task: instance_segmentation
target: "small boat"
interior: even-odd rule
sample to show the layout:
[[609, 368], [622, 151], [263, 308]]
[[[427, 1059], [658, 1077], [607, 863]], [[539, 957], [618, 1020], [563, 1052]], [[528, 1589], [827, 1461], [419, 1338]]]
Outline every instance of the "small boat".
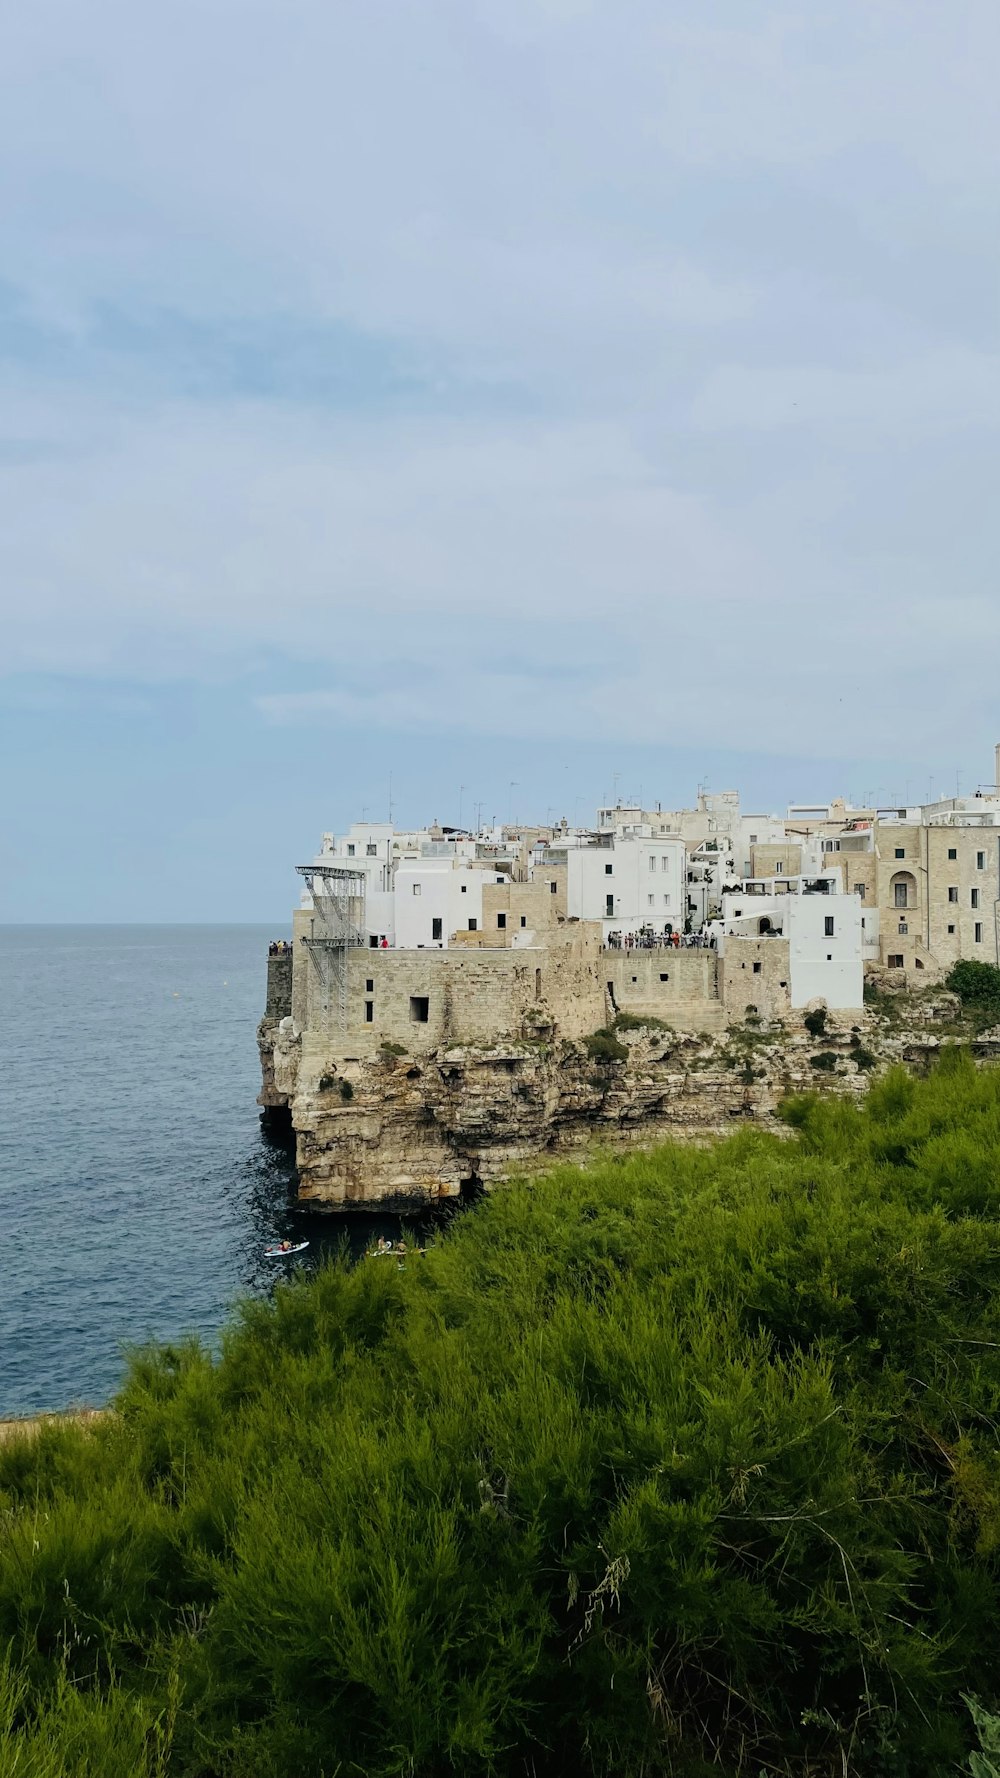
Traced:
[[310, 1245], [307, 1240], [296, 1244], [273, 1244], [265, 1248], [264, 1257], [271, 1259], [283, 1259], [291, 1257], [301, 1252]]

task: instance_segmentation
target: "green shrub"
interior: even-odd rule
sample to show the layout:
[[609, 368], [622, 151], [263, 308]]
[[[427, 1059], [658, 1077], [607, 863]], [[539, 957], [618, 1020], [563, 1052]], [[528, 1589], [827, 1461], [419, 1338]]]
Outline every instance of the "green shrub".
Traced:
[[966, 1698], [966, 1702], [971, 1712], [979, 1741], [979, 1751], [972, 1752], [969, 1757], [969, 1768], [974, 1778], [1000, 1778], [1000, 1717], [984, 1710], [974, 1698]]
[[852, 1046], [851, 1055], [860, 1071], [869, 1071], [877, 1067], [877, 1057], [867, 1048], [859, 1043]]
[[379, 1047], [380, 1053], [387, 1057], [401, 1057], [407, 1054], [406, 1047], [403, 1045], [389, 1040], [380, 1043]]
[[806, 1011], [803, 1022], [806, 1029], [813, 1037], [820, 1037], [825, 1033], [827, 1024], [827, 1011], [823, 1007]]
[[240, 1308], [215, 1357], [191, 1343], [135, 1353], [114, 1416], [91, 1427], [55, 1426], [0, 1447], [0, 1774], [5, 1778], [331, 1778], [335, 1772], [418, 1778], [708, 1778], [935, 1778], [962, 1770], [994, 1778], [1000, 1633], [1000, 1469], [994, 1432], [1000, 1391], [1000, 1075], [950, 1051], [923, 1081], [891, 1069], [860, 1104], [814, 1093], [785, 1103], [790, 1138], [747, 1130], [713, 1149], [676, 1147], [578, 1166], [496, 1193], [462, 1216], [418, 1264], [335, 1263]]
[[342, 1101], [349, 1102], [354, 1098], [354, 1089], [352, 1083], [346, 1079], [341, 1079], [339, 1088]]
[[960, 997], [963, 1006], [983, 1016], [986, 1022], [1000, 1020], [1000, 968], [988, 963], [966, 960], [954, 964], [945, 980], [945, 986]]
[[606, 1028], [597, 1031], [584, 1039], [584, 1047], [588, 1056], [593, 1060], [605, 1062], [617, 1062], [627, 1060], [629, 1053], [627, 1046], [620, 1043], [612, 1029]]
[[668, 1023], [656, 1017], [637, 1016], [624, 1012], [616, 1015], [611, 1028], [614, 1032], [648, 1030], [652, 1032], [668, 1032], [672, 1029]]
[[810, 1066], [820, 1071], [829, 1072], [834, 1072], [836, 1068], [838, 1059], [836, 1053], [827, 1051], [817, 1053], [810, 1057]]

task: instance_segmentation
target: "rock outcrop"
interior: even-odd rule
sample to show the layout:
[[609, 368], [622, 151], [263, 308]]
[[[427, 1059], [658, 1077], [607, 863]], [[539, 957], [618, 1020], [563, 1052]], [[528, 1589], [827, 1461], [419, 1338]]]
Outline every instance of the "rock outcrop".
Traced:
[[[889, 994], [872, 1011], [793, 1024], [752, 1019], [721, 1034], [676, 1032], [660, 1024], [619, 1020], [616, 1031], [578, 1042], [530, 1037], [483, 1046], [453, 1046], [412, 1057], [391, 1043], [367, 1059], [333, 1055], [316, 1047], [275, 1004], [258, 1029], [264, 1083], [259, 1101], [269, 1115], [290, 1118], [295, 1135], [300, 1199], [331, 1210], [383, 1208], [412, 1211], [593, 1147], [650, 1145], [668, 1138], [699, 1142], [723, 1135], [745, 1120], [782, 1132], [776, 1108], [788, 1094], [815, 1090], [845, 1096], [862, 1096], [875, 1070], [896, 1060], [918, 1068], [928, 1065], [943, 1044], [969, 1039], [956, 998], [942, 991], [913, 999]], [[980, 1033], [972, 1045], [982, 1060], [1000, 1058], [1000, 1033]]]

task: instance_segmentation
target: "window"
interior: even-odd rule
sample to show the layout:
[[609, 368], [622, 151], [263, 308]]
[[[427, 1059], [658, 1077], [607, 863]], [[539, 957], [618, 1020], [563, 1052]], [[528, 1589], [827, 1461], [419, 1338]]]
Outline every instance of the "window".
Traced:
[[954, 935], [956, 931], [956, 928], [954, 924], [948, 924], [947, 929], [948, 935]]
[[650, 871], [655, 872], [657, 867], [656, 859], [655, 855], [650, 854], [648, 862], [648, 867]]
[[669, 867], [669, 860], [666, 854], [663, 854], [660, 861], [661, 867], [661, 871], [666, 872]]
[[671, 897], [669, 893], [665, 893], [663, 896], [663, 906], [669, 909], [671, 902]]
[[348, 843], [347, 848], [347, 855], [353, 857], [355, 854], [356, 849], [354, 843]]
[[957, 903], [959, 898], [958, 886], [949, 886], [948, 891], [948, 903]]
[[908, 922], [901, 920], [898, 924], [898, 931], [899, 935], [904, 936], [908, 935]]
[[369, 948], [378, 948], [379, 944], [378, 934], [369, 934]]
[[830, 916], [826, 916], [824, 922], [824, 936], [834, 936], [834, 917]]
[[894, 853], [895, 859], [905, 859], [905, 848], [901, 847], [896, 847]]
[[370, 994], [374, 992], [374, 979], [369, 977], [366, 981], [366, 992]]
[[976, 922], [974, 926], [974, 943], [981, 943], [983, 938], [983, 924], [980, 922]]
[[775, 874], [783, 874], [784, 870], [783, 862], [777, 861], [775, 865]]
[[613, 864], [607, 863], [604, 868], [605, 868], [605, 875], [613, 875]]
[[980, 892], [976, 887], [970, 891], [971, 905], [972, 909], [978, 909], [980, 905]]
[[610, 894], [606, 896], [606, 917], [613, 917], [614, 913], [614, 897]]
[[463, 883], [460, 887], [460, 891], [464, 894], [467, 893], [467, 885]]
[[978, 851], [976, 857], [976, 868], [979, 870], [984, 870], [986, 866], [986, 855], [984, 851]]
[[436, 917], [432, 919], [432, 940], [441, 940], [443, 935], [443, 919]]
[[506, 913], [501, 912], [497, 914], [497, 924], [498, 930], [506, 930]]
[[749, 834], [749, 843], [754, 845], [757, 841], [757, 834]]
[[907, 884], [904, 882], [894, 884], [894, 906], [897, 908], [906, 908], [908, 904], [907, 888]]
[[468, 922], [468, 930], [471, 932], [476, 932], [478, 924], [476, 918], [470, 918]]
[[366, 846], [366, 855], [369, 857], [373, 857], [377, 856], [377, 845], [374, 843], [368, 843]]
[[422, 887], [421, 882], [414, 882], [412, 886], [412, 892], [414, 896], [420, 896]]
[[556, 894], [558, 886], [557, 881], [551, 881], [549, 885], [551, 895], [552, 894]]
[[410, 1011], [410, 1018], [412, 1022], [425, 1023], [429, 1021], [429, 998], [425, 996], [411, 996], [409, 1001]]
[[953, 861], [957, 860], [957, 848], [952, 847], [948, 849], [947, 857], [949, 861]]
[[854, 891], [862, 901], [866, 899], [866, 887], [864, 883], [856, 883], [854, 886]]
[[669, 972], [661, 972], [659, 978], [661, 982], [667, 982], [669, 979]]
[[520, 917], [520, 925], [521, 929], [526, 929], [526, 916], [522, 915]]
[[887, 960], [889, 968], [904, 968], [904, 957], [900, 954], [890, 954]]
[[374, 1010], [372, 1000], [366, 1000], [365, 1005], [365, 1022], [369, 1024], [373, 1022]]
[[655, 907], [655, 894], [649, 894], [647, 898], [647, 902], [649, 907]]
[[762, 965], [760, 961], [755, 961], [753, 965], [753, 972], [758, 974], [762, 972]]

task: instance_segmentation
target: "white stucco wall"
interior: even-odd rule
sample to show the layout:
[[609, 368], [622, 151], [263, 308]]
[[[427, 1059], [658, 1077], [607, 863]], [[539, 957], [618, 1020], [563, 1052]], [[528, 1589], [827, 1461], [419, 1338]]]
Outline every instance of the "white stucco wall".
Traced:
[[[399, 865], [395, 881], [395, 931], [397, 948], [447, 948], [452, 932], [471, 930], [470, 921], [476, 921], [476, 930], [483, 930], [483, 884], [503, 882], [504, 878], [496, 872], [452, 867], [451, 861], [431, 859]], [[435, 919], [441, 920], [441, 937], [433, 937]]]
[[[803, 1007], [816, 998], [822, 998], [831, 1009], [859, 1009], [863, 1003], [863, 967], [862, 906], [855, 894], [790, 896], [786, 931], [789, 942], [789, 992], [792, 1007]], [[832, 921], [832, 933], [826, 929]]]
[[[618, 837], [612, 846], [571, 847], [567, 852], [567, 912], [570, 918], [601, 921], [606, 931], [634, 932], [646, 924], [661, 931], [665, 923], [683, 927], [686, 866], [684, 843], [678, 838], [641, 836]], [[613, 902], [612, 913], [608, 913], [608, 896]]]

